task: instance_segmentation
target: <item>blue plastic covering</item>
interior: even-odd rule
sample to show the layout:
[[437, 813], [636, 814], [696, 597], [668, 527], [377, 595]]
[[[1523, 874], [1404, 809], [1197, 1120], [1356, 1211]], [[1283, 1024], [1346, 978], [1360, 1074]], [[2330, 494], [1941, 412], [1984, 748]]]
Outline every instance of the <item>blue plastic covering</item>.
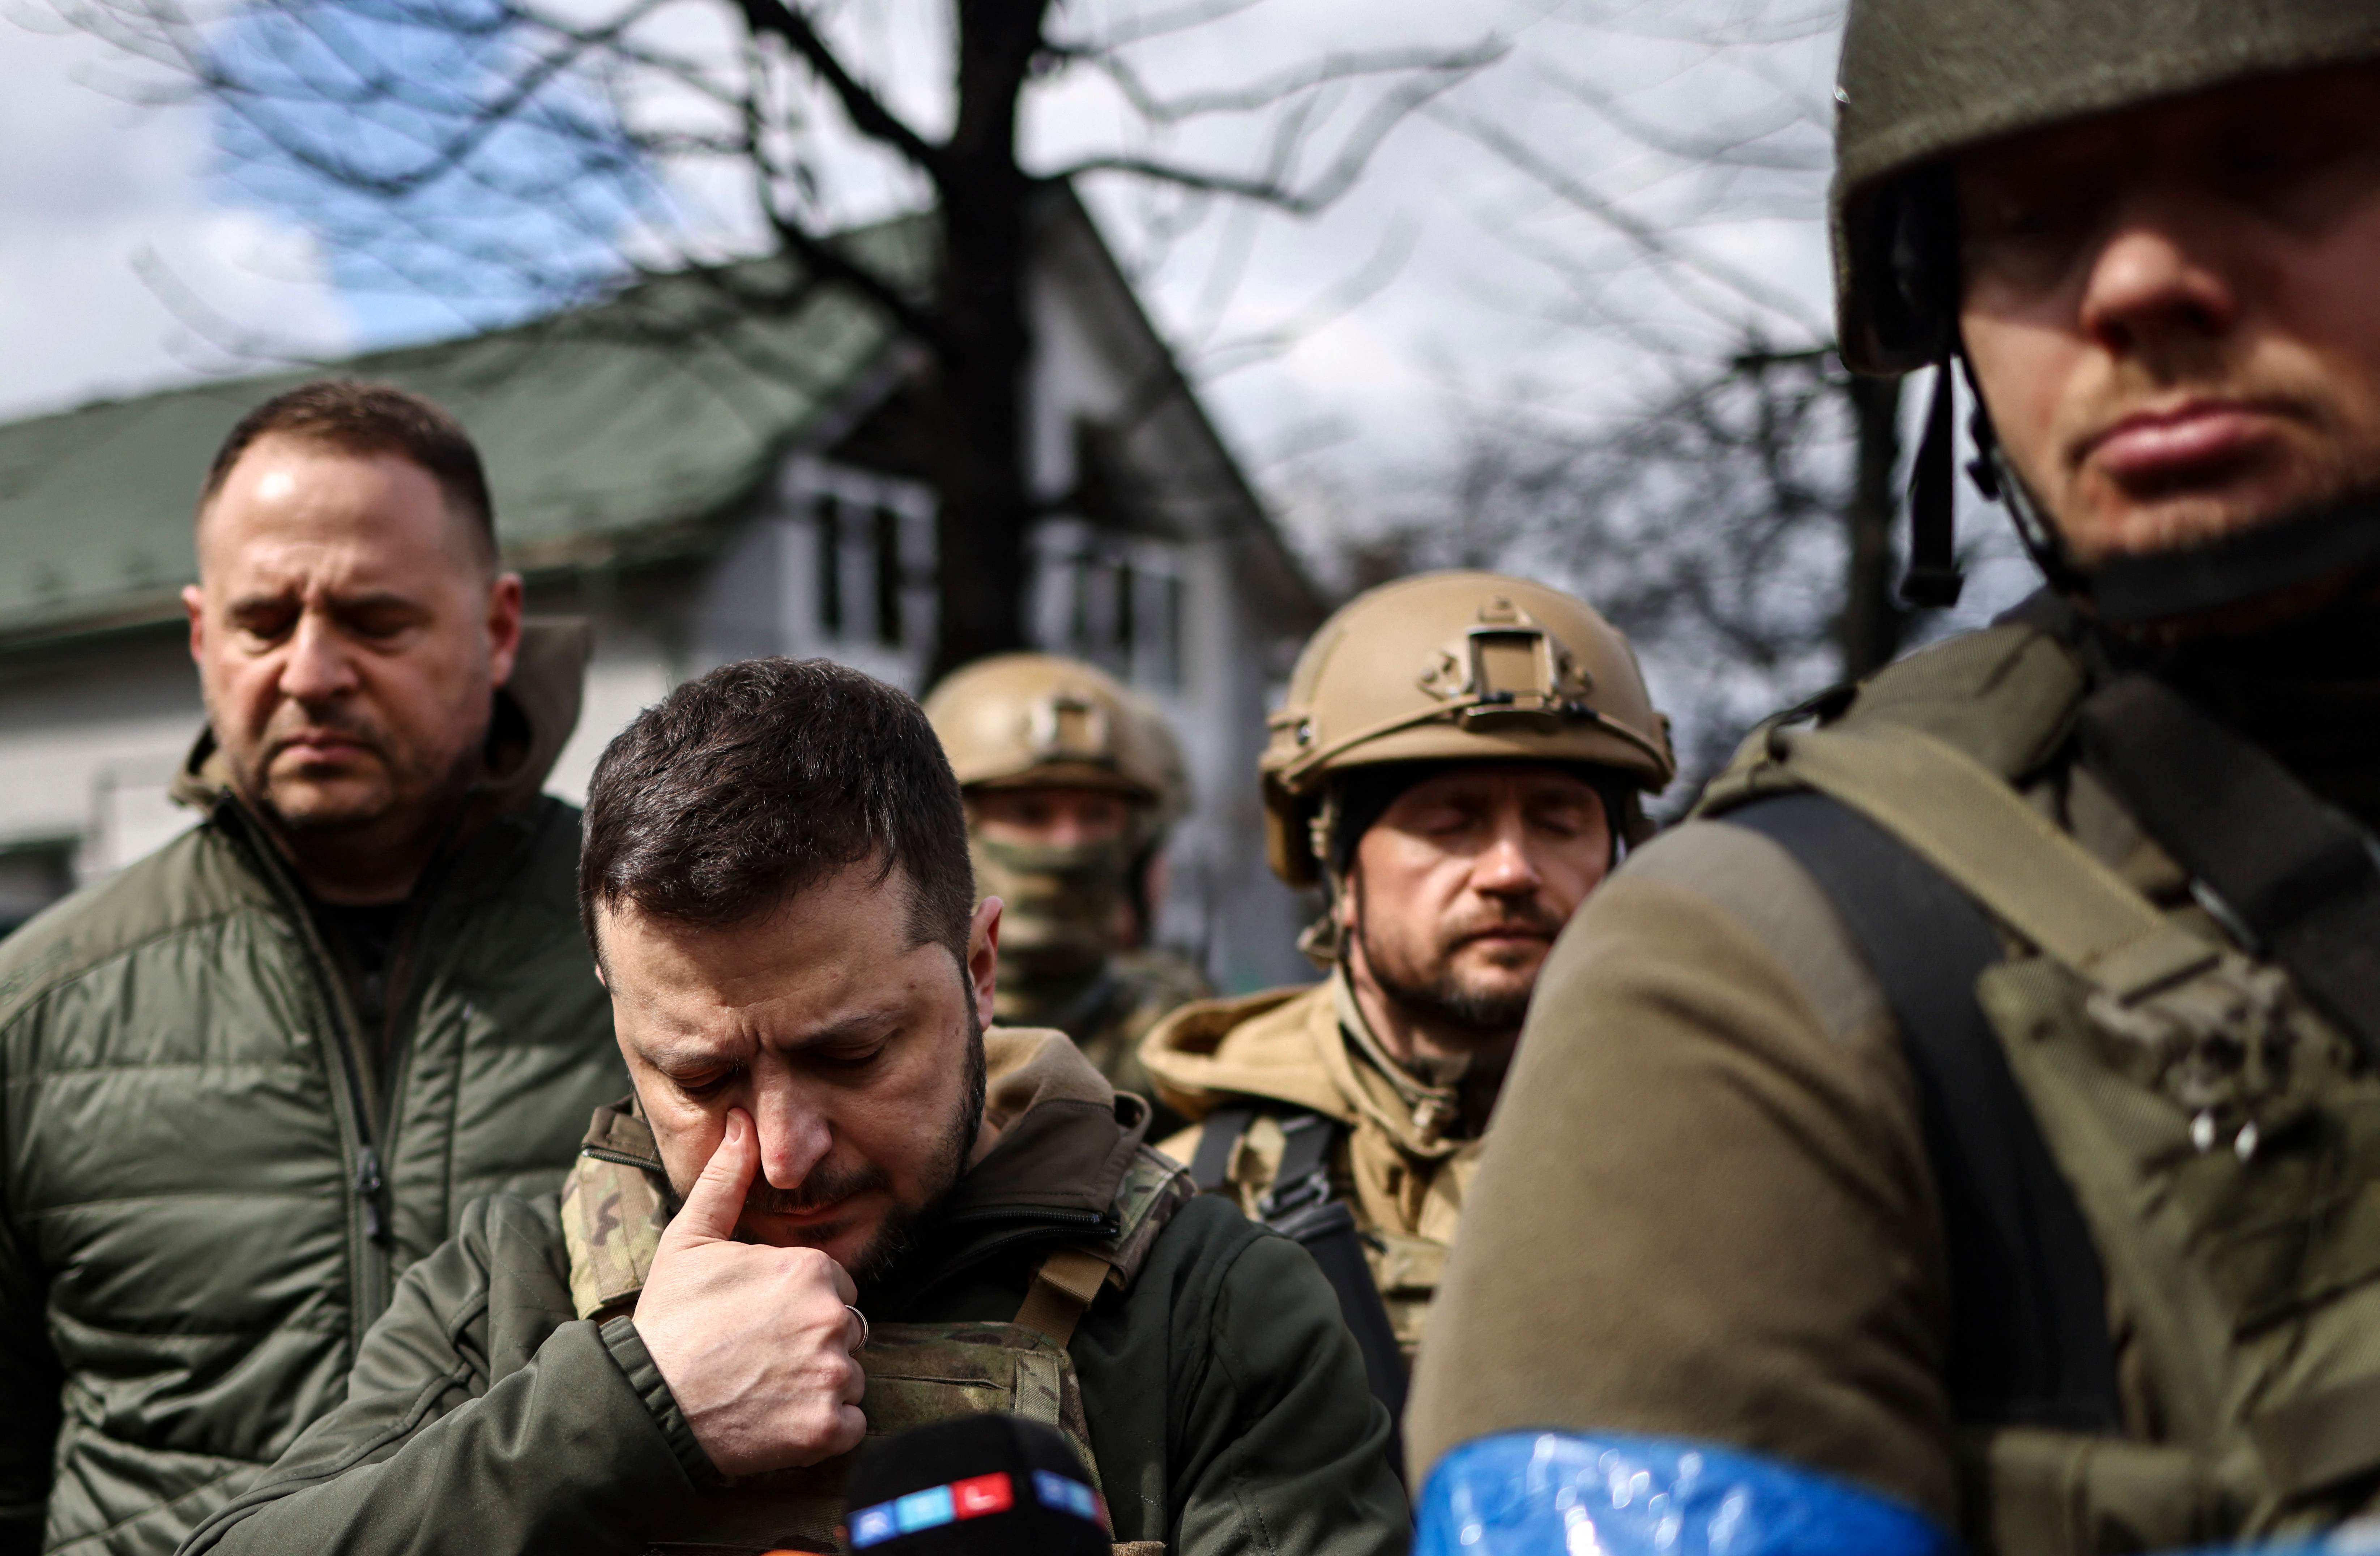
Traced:
[[1715, 1444], [1624, 1435], [1524, 1432], [1478, 1439], [1447, 1454], [1429, 1477], [1420, 1504], [1415, 1556], [1953, 1556], [1955, 1546], [1937, 1525], [1900, 1503], [1804, 1470]]
[[[1955, 1556], [1956, 1545], [1934, 1523], [1897, 1501], [1788, 1465], [1714, 1444], [1628, 1435], [1518, 1432], [1474, 1441], [1449, 1453], [1432, 1472], [1421, 1500], [1414, 1556]], [[2380, 1556], [2380, 1517], [2343, 1526], [2327, 1535], [2250, 1547], [2205, 1548], [2197, 1556]]]

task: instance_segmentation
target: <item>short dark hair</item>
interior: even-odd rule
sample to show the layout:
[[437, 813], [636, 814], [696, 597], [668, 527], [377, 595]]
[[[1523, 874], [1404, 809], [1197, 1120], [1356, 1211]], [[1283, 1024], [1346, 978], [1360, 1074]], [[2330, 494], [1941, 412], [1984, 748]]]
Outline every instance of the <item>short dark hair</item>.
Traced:
[[313, 381], [263, 402], [245, 415], [224, 440], [210, 468], [199, 504], [201, 512], [212, 502], [242, 454], [263, 437], [278, 435], [311, 441], [357, 455], [392, 455], [413, 462], [436, 480], [449, 506], [472, 521], [473, 532], [491, 560], [496, 555], [493, 510], [480, 456], [466, 431], [452, 415], [430, 400], [386, 383], [326, 379]]
[[585, 930], [599, 960], [598, 911], [627, 905], [654, 917], [706, 928], [745, 922], [853, 866], [877, 861], [880, 881], [899, 870], [908, 891], [911, 945], [941, 942], [965, 966], [975, 898], [963, 801], [943, 749], [917, 702], [892, 687], [830, 661], [768, 658], [728, 664], [681, 686], [637, 717], [607, 748], [589, 784], [579, 875], [579, 901]]

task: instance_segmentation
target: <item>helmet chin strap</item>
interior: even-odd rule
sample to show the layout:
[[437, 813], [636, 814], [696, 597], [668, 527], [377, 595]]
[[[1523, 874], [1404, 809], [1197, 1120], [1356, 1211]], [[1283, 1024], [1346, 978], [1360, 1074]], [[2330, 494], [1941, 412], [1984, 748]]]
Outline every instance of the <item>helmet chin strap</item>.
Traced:
[[1909, 565], [1897, 590], [1902, 602], [1912, 607], [1946, 608], [1956, 603], [1963, 589], [1963, 577], [1955, 554], [1955, 500], [1952, 358], [1937, 363], [1925, 432], [1912, 467], [1910, 494], [1912, 538]]
[[1979, 395], [1970, 427], [1979, 454], [1967, 468], [1979, 492], [2007, 507], [2027, 550], [2054, 590], [2070, 597], [2088, 600], [2098, 618], [2111, 626], [2127, 627], [2219, 612], [2380, 565], [2380, 491], [2366, 490], [2220, 538], [2181, 549], [2118, 556], [2086, 571], [2073, 562], [2059, 533], [2008, 461]]

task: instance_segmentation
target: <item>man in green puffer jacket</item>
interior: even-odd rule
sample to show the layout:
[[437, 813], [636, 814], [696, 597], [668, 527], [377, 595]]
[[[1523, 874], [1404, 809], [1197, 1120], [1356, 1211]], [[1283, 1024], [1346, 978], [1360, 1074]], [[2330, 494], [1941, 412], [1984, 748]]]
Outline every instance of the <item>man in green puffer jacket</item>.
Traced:
[[1040, 1418], [1065, 1434], [1103, 1491], [1119, 1551], [1136, 1556], [1393, 1556], [1406, 1548], [1406, 1504], [1385, 1452], [1390, 1432], [1329, 1283], [1300, 1246], [1190, 1190], [1182, 1166], [1144, 1145], [1149, 1105], [1114, 1090], [1060, 1031], [988, 1031], [1002, 901], [975, 899], [959, 786], [922, 711], [907, 697], [842, 666], [773, 660], [723, 666], [642, 713], [607, 751], [590, 789], [581, 889], [637, 1100], [600, 1115], [561, 1197], [492, 1197], [465, 1211], [457, 1239], [410, 1270], [357, 1362], [348, 1399], [184, 1547], [190, 1556], [747, 1555], [846, 1549], [836, 1526], [846, 1457], [861, 1438], [984, 1410]]
[[445, 1241], [468, 1199], [500, 1188], [537, 1192], [557, 1183], [594, 1108], [624, 1086], [607, 1006], [575, 923], [577, 812], [538, 790], [577, 717], [584, 631], [522, 622], [519, 579], [499, 574], [477, 454], [443, 412], [390, 389], [316, 383], [251, 412], [219, 455], [200, 511], [200, 584], [187, 596], [210, 721], [176, 788], [204, 820], [156, 854], [52, 909], [0, 946], [0, 1553], [166, 1553], [344, 1396], [358, 1345], [407, 1266]]

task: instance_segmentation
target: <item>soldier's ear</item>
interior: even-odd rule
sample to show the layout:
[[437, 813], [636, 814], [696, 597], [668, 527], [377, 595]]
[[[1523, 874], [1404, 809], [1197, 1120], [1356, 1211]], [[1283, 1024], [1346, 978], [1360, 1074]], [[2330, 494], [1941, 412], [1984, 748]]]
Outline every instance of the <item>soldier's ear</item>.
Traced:
[[1336, 888], [1330, 906], [1330, 918], [1341, 929], [1342, 940], [1357, 927], [1360, 918], [1359, 864], [1351, 856], [1344, 874], [1336, 879]]

